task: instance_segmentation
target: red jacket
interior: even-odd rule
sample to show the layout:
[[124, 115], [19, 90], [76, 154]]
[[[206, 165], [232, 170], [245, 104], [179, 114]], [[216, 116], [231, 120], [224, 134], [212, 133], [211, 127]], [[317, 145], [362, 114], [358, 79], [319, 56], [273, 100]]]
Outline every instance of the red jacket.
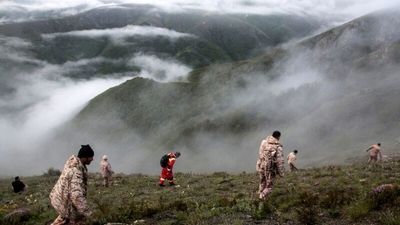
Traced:
[[175, 163], [176, 159], [175, 153], [171, 152], [172, 153], [168, 153], [169, 159], [168, 164], [166, 168], [170, 171], [172, 171], [173, 167]]

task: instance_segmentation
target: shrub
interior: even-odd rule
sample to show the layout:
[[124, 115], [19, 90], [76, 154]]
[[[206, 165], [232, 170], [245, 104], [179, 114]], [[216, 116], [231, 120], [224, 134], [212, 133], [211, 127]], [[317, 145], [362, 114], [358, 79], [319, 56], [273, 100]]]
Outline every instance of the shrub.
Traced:
[[345, 211], [346, 214], [351, 220], [356, 221], [366, 216], [371, 210], [372, 209], [371, 202], [366, 200], [360, 200], [362, 201], [358, 201], [348, 207]]
[[383, 213], [380, 218], [380, 223], [383, 225], [400, 225], [400, 215], [397, 210], [397, 212], [390, 211], [386, 211], [388, 212]]
[[253, 211], [252, 215], [255, 219], [260, 220], [267, 218], [273, 211], [272, 207], [268, 202], [262, 201], [254, 201], [253, 204]]
[[385, 205], [386, 204], [391, 204], [395, 202], [400, 195], [400, 189], [397, 185], [389, 184], [383, 184], [373, 189], [370, 195], [370, 197], [373, 209], [379, 209]]
[[317, 224], [317, 207], [318, 199], [317, 195], [312, 193], [312, 192], [306, 190], [306, 191], [303, 192], [299, 194], [298, 206], [295, 210], [297, 215], [297, 219], [300, 223], [310, 225]]
[[59, 176], [61, 175], [61, 171], [58, 169], [56, 169], [52, 167], [51, 167], [42, 175], [47, 176]]

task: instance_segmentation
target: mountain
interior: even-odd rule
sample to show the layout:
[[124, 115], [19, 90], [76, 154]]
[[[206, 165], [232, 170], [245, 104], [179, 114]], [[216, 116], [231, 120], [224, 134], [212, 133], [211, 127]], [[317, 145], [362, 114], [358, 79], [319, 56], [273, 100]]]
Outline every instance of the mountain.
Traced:
[[[195, 70], [189, 75], [189, 82], [181, 83], [161, 83], [141, 78], [135, 78], [109, 90], [91, 100], [72, 123], [94, 140], [105, 139], [118, 145], [118, 140], [125, 138], [123, 130], [129, 130], [139, 136], [141, 141], [151, 143], [154, 149], [172, 148], [205, 153], [210, 151], [219, 154], [232, 154], [235, 162], [243, 162], [253, 163], [260, 139], [273, 130], [279, 129], [284, 133], [283, 141], [288, 149], [299, 148], [307, 164], [311, 165], [341, 161], [356, 154], [361, 149], [374, 142], [386, 143], [386, 149], [395, 149], [399, 141], [400, 105], [396, 99], [400, 94], [398, 87], [400, 83], [398, 57], [400, 36], [394, 27], [400, 25], [399, 11], [393, 9], [370, 14], [285, 48], [273, 49], [267, 54], [243, 61], [215, 65]], [[248, 167], [231, 164], [223, 166], [237, 170]], [[119, 121], [123, 126], [110, 127], [111, 121]], [[247, 149], [252, 149], [253, 158], [248, 156]], [[209, 160], [218, 164], [210, 155]], [[104, 134], [118, 134], [123, 136], [114, 135], [108, 136]]]
[[[295, 16], [280, 14], [262, 16], [254, 15], [212, 13], [198, 10], [189, 10], [169, 13], [151, 5], [124, 4], [112, 7], [100, 7], [72, 16], [54, 19], [5, 24], [0, 25], [0, 35], [15, 37], [31, 40], [35, 46], [33, 51], [39, 59], [58, 64], [76, 60], [97, 57], [105, 57], [113, 59], [125, 58], [136, 53], [152, 54], [173, 57], [186, 64], [195, 67], [202, 67], [213, 63], [244, 59], [256, 54], [263, 52], [265, 48], [278, 45], [294, 38], [302, 38], [324, 25], [317, 20], [306, 16]], [[93, 37], [72, 36], [71, 32], [91, 30], [102, 30], [123, 28], [129, 25], [164, 29], [192, 35], [172, 41], [162, 36], [152, 36], [130, 35], [127, 43], [116, 43], [111, 40], [109, 35], [105, 35]], [[54, 38], [43, 38], [50, 34], [66, 34], [58, 35]], [[119, 31], [115, 30], [111, 35], [117, 35]]]

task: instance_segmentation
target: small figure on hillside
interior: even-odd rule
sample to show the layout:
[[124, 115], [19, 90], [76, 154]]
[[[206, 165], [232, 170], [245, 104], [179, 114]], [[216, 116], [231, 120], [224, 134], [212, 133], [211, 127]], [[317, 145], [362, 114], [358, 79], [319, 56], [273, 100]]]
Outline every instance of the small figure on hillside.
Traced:
[[298, 150], [294, 150], [293, 152], [289, 153], [287, 157], [287, 161], [289, 166], [289, 170], [290, 172], [295, 171], [297, 171], [298, 170], [296, 166], [294, 164], [297, 158], [296, 156], [298, 152]]
[[368, 163], [374, 163], [378, 161], [378, 156], [379, 154], [379, 159], [382, 160], [381, 147], [381, 143], [371, 145], [367, 150], [366, 148], [367, 153], [369, 150], [369, 158]]
[[113, 172], [110, 163], [108, 161], [108, 157], [107, 155], [103, 155], [102, 159], [100, 163], [100, 168], [101, 174], [103, 178], [103, 186], [108, 187], [111, 182]]
[[77, 225], [84, 224], [86, 218], [90, 217], [92, 213], [87, 202], [87, 182], [88, 176], [87, 167], [93, 160], [94, 152], [90, 145], [83, 145], [82, 144], [77, 156], [73, 155], [68, 159], [58, 180], [51, 192], [49, 197], [52, 205], [59, 215], [51, 225], [61, 225], [72, 224]]
[[164, 185], [165, 187], [164, 182], [166, 180], [168, 180], [170, 185], [175, 185], [173, 174], [173, 167], [177, 158], [179, 158], [181, 154], [180, 152], [172, 152], [163, 156], [160, 161], [160, 164], [162, 168], [160, 177], [159, 182], [159, 186], [163, 187]]
[[15, 176], [15, 180], [12, 183], [12, 185], [14, 193], [21, 193], [25, 191], [26, 186], [20, 179], [18, 175], [16, 178]]
[[284, 163], [283, 148], [279, 140], [282, 134], [278, 131], [274, 131], [272, 135], [265, 138], [261, 143], [259, 150], [259, 157], [257, 161], [256, 169], [259, 174], [260, 179], [259, 190], [259, 199], [265, 200], [272, 191], [273, 184], [275, 180], [277, 175], [283, 177], [284, 173]]

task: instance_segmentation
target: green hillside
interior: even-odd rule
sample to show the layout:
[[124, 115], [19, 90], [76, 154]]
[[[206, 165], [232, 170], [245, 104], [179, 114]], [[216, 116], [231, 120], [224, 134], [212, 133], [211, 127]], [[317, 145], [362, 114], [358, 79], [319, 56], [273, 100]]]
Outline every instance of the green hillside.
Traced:
[[[195, 224], [293, 224], [313, 224], [396, 225], [400, 224], [399, 208], [400, 202], [400, 157], [393, 155], [390, 160], [375, 166], [369, 166], [362, 163], [357, 163], [347, 166], [330, 166], [301, 170], [295, 173], [288, 173], [275, 184], [274, 189], [268, 201], [261, 202], [257, 199], [258, 177], [253, 173], [230, 174], [223, 172], [216, 172], [208, 174], [180, 173], [175, 174], [178, 186], [161, 188], [157, 186], [158, 177], [140, 174], [127, 175], [121, 174], [115, 175], [113, 185], [109, 188], [102, 187], [99, 174], [92, 173], [89, 178], [88, 199], [90, 205], [94, 212], [89, 224], [96, 225], [111, 223], [142, 224], [184, 224], [188, 225]], [[29, 187], [27, 192], [23, 194], [13, 194], [10, 189], [11, 178], [4, 178], [0, 180], [0, 224], [15, 225], [49, 224], [57, 215], [49, 204], [48, 195], [58, 177], [48, 175], [21, 178]], [[383, 184], [397, 184], [396, 189], [379, 192], [372, 190]], [[6, 215], [20, 208], [28, 209], [29, 213], [22, 217]], [[175, 166], [180, 169], [180, 160]], [[89, 170], [94, 170], [94, 166], [89, 166]]]
[[[285, 132], [285, 142], [289, 143], [289, 148], [301, 148], [309, 160], [309, 165], [331, 162], [339, 162], [355, 154], [359, 156], [359, 150], [374, 142], [384, 142], [388, 150], [394, 149], [399, 141], [399, 130], [400, 106], [396, 97], [400, 95], [398, 87], [400, 82], [397, 59], [399, 38], [387, 29], [376, 30], [377, 27], [386, 27], [400, 25], [396, 11], [374, 13], [363, 17], [304, 41], [297, 45], [281, 49], [273, 49], [269, 53], [248, 60], [231, 63], [217, 64], [193, 70], [186, 83], [158, 83], [140, 78], [132, 79], [117, 87], [112, 88], [93, 99], [89, 103], [69, 126], [73, 132], [75, 128], [88, 134], [87, 139], [95, 141], [106, 139], [118, 146], [119, 142], [126, 137], [106, 134], [127, 131], [133, 131], [145, 142], [152, 144], [151, 149], [178, 148], [183, 147], [189, 151], [200, 152], [212, 142], [220, 149], [234, 149], [244, 155], [245, 151], [238, 149], [237, 142], [249, 149], [256, 149], [261, 136], [274, 129], [280, 129]], [[108, 126], [115, 120], [122, 121], [123, 126]], [[365, 37], [365, 42], [357, 42], [361, 37]], [[335, 153], [329, 149], [339, 149]], [[290, 87], [296, 82], [301, 84]]]
[[[263, 53], [265, 48], [278, 45], [295, 38], [305, 37], [320, 27], [320, 22], [310, 17], [293, 16], [281, 14], [260, 16], [251, 16], [240, 14], [221, 14], [195, 10], [191, 10], [178, 13], [169, 13], [150, 5], [126, 4], [119, 7], [101, 7], [72, 16], [62, 18], [6, 24], [0, 25], [0, 34], [5, 36], [16, 37], [32, 40], [35, 44], [34, 51], [40, 59], [53, 63], [60, 63], [82, 59], [103, 56], [113, 58], [121, 58], [140, 52], [144, 53], [165, 54], [171, 57], [175, 57], [183, 63], [196, 67], [200, 67], [214, 63], [245, 59], [251, 56]], [[153, 37], [140, 37], [132, 35], [126, 44], [116, 45], [110, 42], [107, 37], [97, 38], [79, 38], [69, 35], [65, 37], [58, 37], [54, 40], [43, 39], [42, 35], [47, 34], [96, 29], [98, 30], [123, 27], [132, 25], [156, 27], [194, 35], [197, 38], [181, 38], [175, 41], [169, 40], [161, 36]]]

